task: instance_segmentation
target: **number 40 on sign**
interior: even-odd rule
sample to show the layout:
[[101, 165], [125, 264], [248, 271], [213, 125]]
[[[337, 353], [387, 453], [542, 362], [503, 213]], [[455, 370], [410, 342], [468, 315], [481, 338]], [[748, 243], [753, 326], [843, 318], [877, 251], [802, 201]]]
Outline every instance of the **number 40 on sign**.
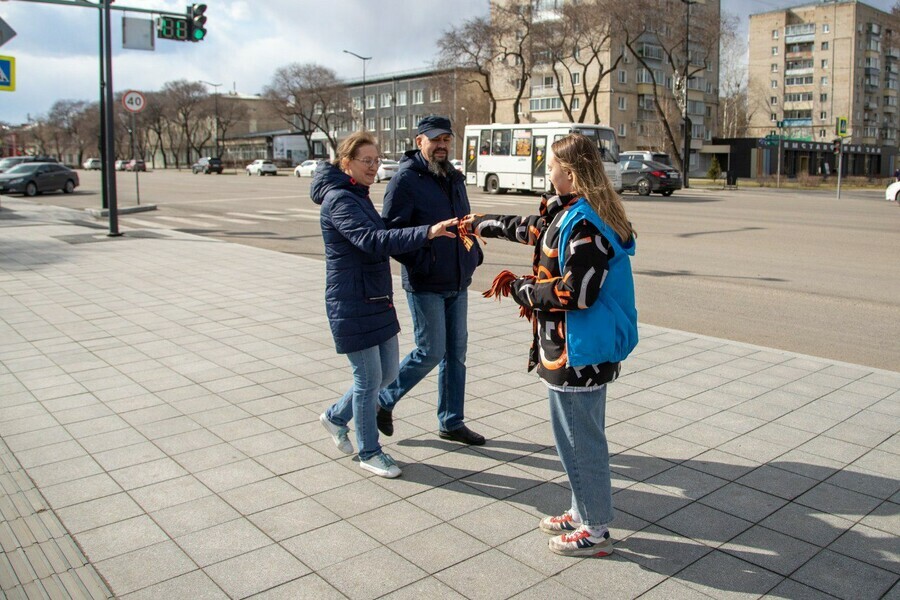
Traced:
[[127, 91], [123, 96], [122, 103], [125, 109], [133, 113], [137, 113], [143, 110], [146, 103], [143, 94], [137, 91]]

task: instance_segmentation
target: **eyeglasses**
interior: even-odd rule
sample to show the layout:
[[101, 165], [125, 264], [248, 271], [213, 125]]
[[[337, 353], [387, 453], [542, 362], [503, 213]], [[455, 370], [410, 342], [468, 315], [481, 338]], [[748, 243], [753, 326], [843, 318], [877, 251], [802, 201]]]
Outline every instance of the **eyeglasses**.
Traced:
[[374, 159], [370, 158], [361, 159], [355, 158], [351, 160], [357, 161], [363, 164], [368, 168], [380, 165], [382, 161], [378, 158]]

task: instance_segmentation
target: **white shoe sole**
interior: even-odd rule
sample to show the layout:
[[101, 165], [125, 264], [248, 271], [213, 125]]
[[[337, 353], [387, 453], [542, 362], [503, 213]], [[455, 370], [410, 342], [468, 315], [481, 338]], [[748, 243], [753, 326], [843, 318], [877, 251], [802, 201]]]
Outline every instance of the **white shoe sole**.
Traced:
[[396, 472], [387, 471], [370, 465], [360, 460], [360, 466], [361, 468], [381, 477], [386, 478], [394, 478], [399, 477], [403, 472], [398, 468]]

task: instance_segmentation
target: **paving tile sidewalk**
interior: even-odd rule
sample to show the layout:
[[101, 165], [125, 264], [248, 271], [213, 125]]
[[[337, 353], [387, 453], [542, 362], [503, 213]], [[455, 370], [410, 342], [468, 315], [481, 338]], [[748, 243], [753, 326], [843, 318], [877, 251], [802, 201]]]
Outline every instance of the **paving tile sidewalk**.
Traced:
[[[607, 559], [566, 559], [549, 553], [537, 518], [567, 508], [570, 493], [554, 451], [543, 385], [523, 370], [530, 330], [507, 305], [471, 298], [467, 421], [490, 439], [482, 448], [466, 448], [438, 439], [434, 411], [435, 378], [429, 378], [398, 406], [395, 437], [381, 439], [405, 471], [399, 480], [372, 477], [334, 447], [316, 418], [349, 384], [349, 367], [334, 351], [322, 305], [324, 276], [321, 262], [165, 230], [141, 230], [113, 240], [79, 213], [5, 198], [0, 213], [0, 556], [0, 588], [7, 597], [238, 598], [544, 598], [576, 593], [587, 598], [900, 598], [900, 374], [644, 325], [641, 343], [610, 390], [607, 416], [617, 517], [612, 529], [617, 552]], [[400, 294], [401, 351], [411, 346], [409, 314]]]

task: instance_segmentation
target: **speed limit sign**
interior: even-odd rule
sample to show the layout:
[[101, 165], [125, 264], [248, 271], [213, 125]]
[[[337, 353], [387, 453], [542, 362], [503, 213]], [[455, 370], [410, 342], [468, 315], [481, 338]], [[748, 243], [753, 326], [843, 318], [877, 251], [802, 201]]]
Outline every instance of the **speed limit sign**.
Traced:
[[145, 106], [145, 98], [141, 92], [131, 90], [125, 93], [122, 99], [122, 103], [125, 109], [133, 113], [137, 113], [143, 110]]

